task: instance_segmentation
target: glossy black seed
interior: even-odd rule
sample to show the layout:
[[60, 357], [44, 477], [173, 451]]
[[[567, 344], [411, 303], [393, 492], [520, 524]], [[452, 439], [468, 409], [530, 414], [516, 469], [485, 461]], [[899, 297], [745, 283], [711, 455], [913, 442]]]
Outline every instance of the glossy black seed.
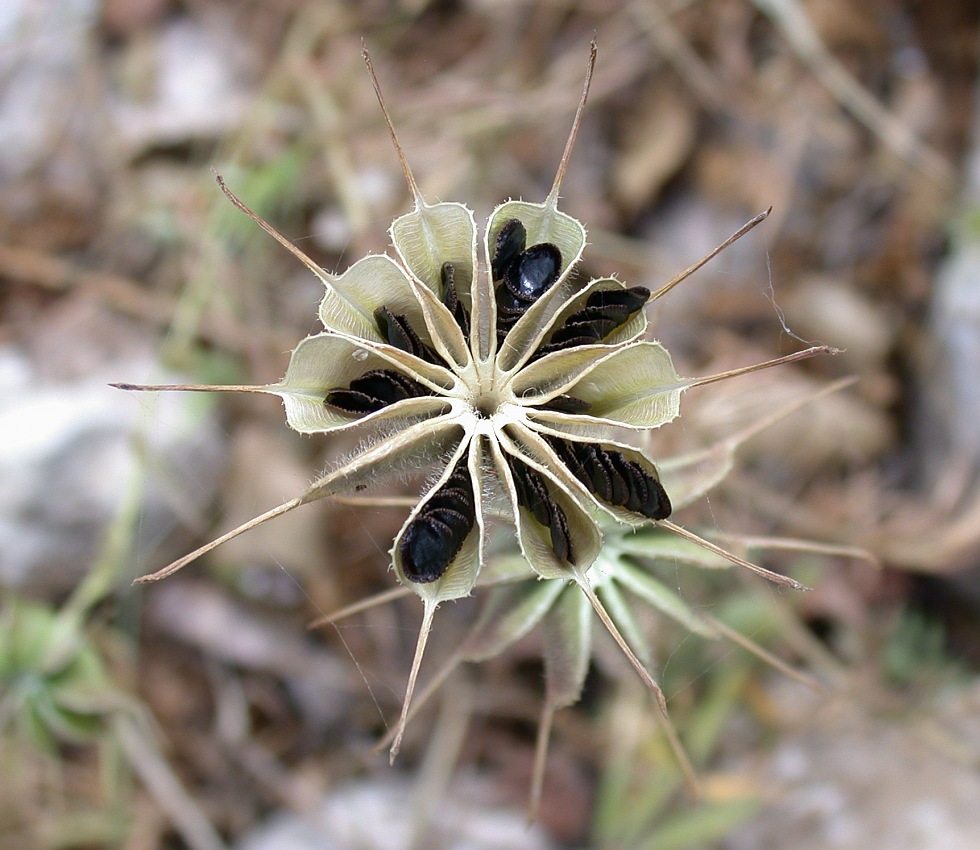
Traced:
[[507, 267], [504, 277], [504, 285], [508, 293], [519, 302], [534, 303], [557, 281], [561, 268], [561, 251], [552, 243], [543, 243], [531, 247], [520, 253]]
[[598, 308], [603, 309], [608, 317], [617, 319], [621, 325], [632, 315], [641, 309], [649, 299], [651, 294], [649, 289], [637, 286], [625, 289], [615, 289], [599, 290], [591, 293], [586, 303], [588, 308]]
[[593, 444], [548, 437], [547, 441], [574, 477], [584, 484], [597, 498], [654, 520], [662, 520], [670, 516], [672, 509], [668, 495], [659, 480], [644, 469], [641, 464], [626, 458], [621, 452]]
[[590, 343], [602, 340], [622, 324], [601, 315], [593, 317], [566, 323], [553, 334], [550, 341], [550, 346], [569, 347], [567, 343], [571, 340], [578, 339], [586, 339]]
[[394, 370], [380, 369], [369, 371], [351, 382], [348, 388], [336, 388], [328, 392], [324, 400], [324, 404], [351, 414], [363, 414], [377, 411], [395, 402], [410, 398], [428, 395], [430, 391], [421, 384]]
[[399, 551], [403, 572], [410, 581], [424, 583], [435, 581], [442, 577], [458, 553], [475, 524], [475, 501], [469, 472], [464, 458], [458, 464], [443, 486], [429, 497], [422, 508], [406, 529], [399, 543]]
[[650, 489], [647, 484], [647, 478], [639, 464], [627, 460], [628, 473], [627, 479], [630, 491], [630, 496], [625, 506], [628, 510], [645, 515], [645, 510], [650, 498]]
[[578, 398], [568, 395], [562, 394], [538, 406], [538, 409], [562, 412], [572, 414], [581, 414], [587, 412], [591, 407], [590, 403]]
[[512, 261], [524, 250], [526, 243], [526, 230], [523, 224], [518, 219], [509, 219], [497, 234], [491, 260], [493, 281], [503, 280], [504, 275]]
[[531, 247], [516, 256], [505, 271], [503, 283], [498, 286], [495, 292], [497, 307], [497, 332], [498, 342], [502, 342], [512, 327], [531, 305], [557, 281], [561, 266], [561, 254], [557, 247], [548, 242]]
[[407, 317], [403, 315], [394, 314], [384, 305], [375, 310], [374, 315], [379, 331], [386, 342], [427, 362], [444, 364], [443, 360], [436, 352], [423, 342], [408, 322]]
[[535, 520], [549, 530], [552, 548], [556, 555], [562, 560], [574, 562], [574, 551], [566, 514], [551, 496], [545, 478], [535, 470], [513, 457], [508, 457], [508, 461], [513, 477], [519, 505], [530, 511]]
[[561, 269], [561, 253], [557, 246], [550, 243], [542, 243], [526, 248], [527, 235], [525, 226], [517, 219], [510, 219], [501, 227], [495, 239], [491, 260], [491, 270], [493, 281], [503, 281], [495, 289], [495, 298], [497, 306], [497, 342], [502, 342], [511, 328], [533, 303], [539, 299], [558, 279]]
[[358, 415], [374, 412], [383, 408], [385, 404], [377, 399], [359, 392], [346, 389], [337, 389], [329, 392], [324, 401], [325, 405], [335, 408], [349, 414]]
[[606, 466], [609, 470], [613, 488], [613, 496], [612, 503], [621, 506], [626, 506], [630, 499], [631, 491], [628, 481], [631, 472], [626, 466], [626, 460], [621, 453], [614, 451], [607, 451], [603, 453]]
[[554, 352], [601, 341], [628, 321], [630, 317], [640, 310], [650, 297], [650, 291], [642, 286], [626, 289], [599, 290], [590, 294], [583, 308], [568, 316], [551, 335], [547, 342], [540, 346], [531, 357], [532, 361]]
[[443, 523], [428, 517], [422, 516], [415, 519], [406, 530], [400, 542], [401, 559], [403, 571], [409, 580], [418, 583], [429, 583], [437, 580], [444, 574], [456, 553], [454, 549], [455, 536], [450, 528]]
[[569, 562], [573, 562], [573, 552], [571, 536], [566, 515], [559, 505], [552, 501], [552, 514], [550, 526], [550, 532], [552, 548], [559, 559]]
[[453, 316], [457, 324], [460, 328], [465, 338], [469, 339], [470, 327], [470, 319], [469, 314], [459, 299], [455, 283], [455, 272], [454, 265], [448, 262], [443, 264], [441, 271], [442, 295], [443, 302]]
[[640, 465], [630, 461], [630, 465], [634, 468], [634, 476], [631, 480], [631, 488], [635, 493], [635, 498], [639, 503], [635, 511], [651, 519], [660, 520], [668, 518], [673, 510], [668, 495], [660, 482], [645, 472]]

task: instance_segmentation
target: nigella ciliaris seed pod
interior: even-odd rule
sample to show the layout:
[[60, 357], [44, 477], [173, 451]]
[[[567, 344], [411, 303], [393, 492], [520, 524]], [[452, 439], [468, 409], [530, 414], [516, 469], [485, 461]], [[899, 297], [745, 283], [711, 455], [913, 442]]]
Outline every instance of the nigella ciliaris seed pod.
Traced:
[[253, 212], [217, 179], [228, 198], [298, 258], [325, 286], [319, 314], [324, 329], [299, 342], [281, 381], [267, 386], [120, 386], [125, 388], [265, 393], [281, 398], [289, 426], [305, 435], [360, 430], [365, 436], [353, 454], [315, 479], [305, 491], [140, 581], [160, 580], [240, 533], [311, 502], [341, 496], [349, 498], [407, 469], [428, 473], [437, 482], [410, 513], [391, 547], [391, 562], [399, 581], [419, 595], [425, 610], [391, 755], [397, 752], [433, 617], [441, 603], [470, 595], [486, 562], [486, 531], [491, 511], [512, 520], [521, 556], [537, 586], [578, 587], [567, 617], [556, 619], [558, 684], [548, 673], [551, 707], [575, 699], [585, 673], [589, 607], [595, 611], [664, 708], [663, 696], [610, 617], [593, 587], [604, 534], [596, 517], [608, 516], [633, 527], [658, 523], [660, 532], [677, 536], [784, 585], [801, 586], [754, 565], [669, 522], [671, 504], [656, 467], [641, 450], [616, 442], [623, 430], [642, 434], [677, 418], [682, 394], [693, 387], [827, 351], [821, 347], [705, 378], [681, 378], [662, 344], [643, 339], [647, 326], [643, 305], [663, 296], [718, 252], [767, 217], [759, 215], [714, 251], [653, 292], [605, 277], [578, 288], [570, 280], [587, 244], [583, 224], [558, 208], [560, 192], [587, 96], [596, 54], [593, 43], [582, 97], [551, 189], [544, 202], [506, 201], [493, 210], [480, 240], [472, 212], [463, 203], [426, 203], [402, 151], [367, 53], [364, 57], [412, 197], [412, 209], [390, 224], [394, 255], [365, 256], [340, 275], [326, 271]]

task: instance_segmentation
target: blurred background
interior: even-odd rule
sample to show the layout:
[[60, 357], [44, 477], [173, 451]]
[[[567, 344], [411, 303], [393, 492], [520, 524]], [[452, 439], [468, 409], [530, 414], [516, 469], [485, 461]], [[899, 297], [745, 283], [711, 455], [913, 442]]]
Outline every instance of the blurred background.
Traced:
[[[980, 846], [980, 312], [980, 13], [974, 0], [616, 0], [344, 2], [333, 0], [5, 0], [0, 12], [0, 848], [276, 848], [620, 848], [624, 850], [814, 848], [971, 848]], [[288, 432], [274, 397], [126, 396], [108, 382], [262, 383], [278, 381], [298, 340], [316, 331], [321, 284], [222, 196], [211, 171], [329, 271], [388, 248], [387, 225], [411, 203], [359, 53], [368, 46], [402, 143], [426, 199], [465, 201], [482, 221], [504, 199], [544, 200], [572, 121], [594, 33], [600, 48], [592, 92], [563, 191], [562, 210], [584, 221], [590, 239], [581, 273], [656, 288], [770, 205], [771, 217], [651, 310], [651, 326], [683, 374], [709, 374], [826, 342], [844, 353], [688, 393], [679, 420], [651, 437], [652, 457], [713, 445], [840, 377], [859, 379], [739, 445], [738, 466], [708, 500], [677, 515], [678, 522], [756, 541], [752, 556], [815, 587], [809, 594], [788, 593], [730, 573], [666, 566], [672, 588], [823, 684], [817, 694], [730, 643], [703, 640], [645, 613], [672, 715], [703, 777], [703, 799], [691, 800], [657, 728], [655, 707], [608, 642], [599, 641], [582, 703], [558, 714], [538, 824], [525, 829], [524, 815], [542, 687], [540, 636], [533, 633], [496, 660], [462, 670], [412, 723], [397, 765], [371, 750], [397, 716], [422, 608], [413, 597], [374, 607], [324, 630], [306, 629], [313, 618], [393, 587], [387, 552], [408, 508], [312, 504], [225, 546], [169, 582], [134, 590], [128, 582], [289, 497], [356, 446], [351, 437], [303, 438]], [[423, 677], [457, 646], [477, 602], [441, 609]], [[819, 542], [825, 549], [761, 546], [774, 535]]]

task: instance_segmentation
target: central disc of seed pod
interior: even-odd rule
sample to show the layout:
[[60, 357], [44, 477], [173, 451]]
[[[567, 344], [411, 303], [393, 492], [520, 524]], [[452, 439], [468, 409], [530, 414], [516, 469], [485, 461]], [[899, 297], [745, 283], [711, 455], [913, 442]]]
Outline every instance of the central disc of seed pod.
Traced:
[[474, 409], [481, 418], [490, 419], [497, 412], [500, 402], [499, 398], [495, 395], [491, 394], [484, 394], [476, 397], [472, 403]]

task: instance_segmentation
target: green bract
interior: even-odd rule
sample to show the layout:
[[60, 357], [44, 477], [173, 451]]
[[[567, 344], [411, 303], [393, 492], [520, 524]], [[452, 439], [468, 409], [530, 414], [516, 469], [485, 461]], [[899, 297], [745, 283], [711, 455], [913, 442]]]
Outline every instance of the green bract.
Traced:
[[83, 743], [91, 740], [104, 731], [107, 715], [121, 704], [98, 653], [71, 617], [61, 616], [44, 605], [7, 597], [0, 620], [0, 725], [14, 724], [44, 749], [53, 749], [57, 742]]

